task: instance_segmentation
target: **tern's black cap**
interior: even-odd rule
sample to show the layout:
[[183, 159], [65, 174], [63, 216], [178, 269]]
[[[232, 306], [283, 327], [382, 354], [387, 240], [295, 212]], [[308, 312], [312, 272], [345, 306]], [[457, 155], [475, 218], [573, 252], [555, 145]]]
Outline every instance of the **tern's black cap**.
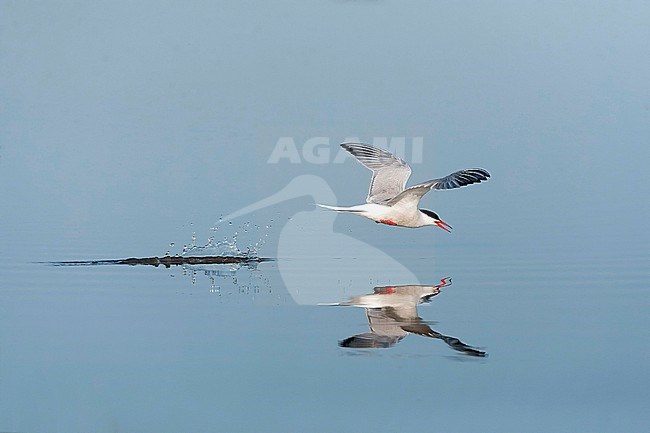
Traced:
[[440, 220], [440, 217], [434, 212], [430, 210], [424, 209], [420, 209], [420, 211], [432, 218], [437, 219], [435, 220]]

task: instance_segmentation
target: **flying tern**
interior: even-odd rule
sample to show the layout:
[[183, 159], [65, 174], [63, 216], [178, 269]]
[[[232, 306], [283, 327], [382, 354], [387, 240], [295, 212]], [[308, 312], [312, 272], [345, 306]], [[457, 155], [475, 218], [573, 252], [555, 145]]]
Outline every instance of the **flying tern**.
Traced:
[[362, 164], [373, 172], [368, 195], [365, 204], [349, 207], [342, 207], [318, 204], [318, 206], [339, 212], [350, 212], [367, 218], [379, 223], [395, 226], [414, 228], [435, 225], [449, 232], [452, 227], [441, 219], [435, 212], [425, 209], [418, 209], [419, 200], [430, 190], [443, 190], [457, 188], [487, 180], [491, 175], [483, 168], [474, 168], [457, 171], [444, 177], [432, 180], [406, 188], [406, 184], [411, 173], [411, 169], [406, 162], [387, 151], [362, 143], [344, 143], [340, 146], [348, 151]]

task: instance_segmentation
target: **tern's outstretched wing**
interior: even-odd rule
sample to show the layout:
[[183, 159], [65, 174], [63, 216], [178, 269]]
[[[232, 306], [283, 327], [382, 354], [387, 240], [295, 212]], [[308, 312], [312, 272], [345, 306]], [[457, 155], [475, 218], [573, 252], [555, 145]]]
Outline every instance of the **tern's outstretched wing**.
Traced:
[[401, 205], [412, 205], [414, 200], [416, 206], [422, 196], [432, 189], [441, 190], [458, 188], [487, 180], [491, 176], [488, 172], [481, 168], [473, 168], [455, 172], [445, 177], [428, 181], [411, 187], [405, 190], [387, 202], [388, 205], [396, 205], [398, 202]]
[[402, 338], [390, 336], [383, 336], [370, 332], [352, 336], [338, 342], [340, 347], [353, 348], [361, 348], [365, 349], [376, 348], [388, 348], [393, 346], [399, 342]]
[[358, 143], [344, 143], [340, 145], [351, 154], [361, 163], [373, 172], [372, 178], [368, 195], [366, 202], [370, 203], [385, 204], [404, 190], [407, 181], [411, 173], [410, 167], [401, 159], [386, 151], [366, 144]]
[[355, 335], [344, 340], [339, 341], [339, 346], [343, 347], [358, 348], [385, 348], [392, 347], [404, 338], [409, 333], [402, 329], [399, 322], [394, 316], [389, 308], [366, 308], [366, 313], [371, 332]]

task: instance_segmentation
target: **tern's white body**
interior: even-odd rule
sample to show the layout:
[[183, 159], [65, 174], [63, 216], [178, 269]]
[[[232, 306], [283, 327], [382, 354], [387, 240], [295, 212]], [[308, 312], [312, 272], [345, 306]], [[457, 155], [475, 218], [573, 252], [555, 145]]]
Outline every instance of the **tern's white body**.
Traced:
[[486, 180], [491, 176], [486, 170], [479, 168], [461, 170], [439, 179], [432, 180], [407, 188], [406, 184], [411, 173], [410, 167], [401, 159], [384, 150], [360, 143], [344, 143], [340, 145], [349, 152], [361, 163], [373, 172], [369, 193], [365, 204], [349, 207], [342, 207], [323, 205], [318, 206], [339, 212], [345, 212], [354, 213], [372, 220], [378, 223], [413, 228], [431, 225], [436, 225], [448, 231], [452, 228], [439, 218], [435, 212], [418, 208], [419, 200], [430, 190], [440, 190], [457, 188]]
[[391, 206], [372, 203], [368, 203], [350, 207], [339, 207], [323, 205], [319, 205], [320, 207], [341, 212], [347, 212], [354, 213], [379, 223], [404, 227], [415, 228], [435, 224], [432, 218], [423, 213], [416, 207], [412, 207], [404, 209], [400, 207]]

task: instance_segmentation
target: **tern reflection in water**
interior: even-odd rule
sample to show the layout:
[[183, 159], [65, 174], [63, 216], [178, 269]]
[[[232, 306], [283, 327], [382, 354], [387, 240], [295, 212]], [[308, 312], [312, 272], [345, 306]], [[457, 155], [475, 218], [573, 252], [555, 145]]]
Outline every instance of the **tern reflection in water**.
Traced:
[[428, 302], [442, 290], [439, 289], [451, 284], [451, 278], [444, 278], [439, 285], [420, 285], [380, 286], [374, 288], [374, 293], [353, 297], [347, 301], [328, 305], [341, 306], [353, 306], [365, 308], [370, 331], [347, 338], [339, 342], [340, 347], [357, 348], [388, 348], [394, 346], [409, 334], [415, 334], [444, 341], [450, 348], [470, 356], [483, 357], [488, 356], [485, 352], [464, 343], [455, 337], [447, 336], [433, 330], [417, 313], [417, 304]]

